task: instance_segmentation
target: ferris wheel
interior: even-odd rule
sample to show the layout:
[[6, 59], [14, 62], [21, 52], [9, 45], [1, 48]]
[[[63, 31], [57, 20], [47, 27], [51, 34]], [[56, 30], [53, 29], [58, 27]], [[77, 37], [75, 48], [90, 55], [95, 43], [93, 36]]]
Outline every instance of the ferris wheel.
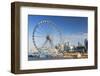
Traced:
[[61, 37], [61, 33], [57, 26], [53, 21], [47, 20], [42, 20], [38, 22], [33, 30], [33, 36], [32, 37], [33, 43], [35, 47], [38, 51], [40, 50], [44, 50], [44, 49], [48, 50], [52, 48], [52, 49], [56, 48], [54, 47], [61, 43], [61, 39], [62, 41]]

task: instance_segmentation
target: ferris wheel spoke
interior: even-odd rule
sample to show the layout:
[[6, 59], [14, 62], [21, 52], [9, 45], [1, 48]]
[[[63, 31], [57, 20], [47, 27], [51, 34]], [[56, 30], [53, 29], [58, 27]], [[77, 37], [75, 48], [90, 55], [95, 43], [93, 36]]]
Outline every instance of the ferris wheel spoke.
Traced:
[[39, 28], [38, 27], [36, 31], [35, 29], [35, 32], [32, 34], [36, 33], [34, 34], [43, 34], [43, 30]]
[[41, 34], [43, 33], [39, 31], [37, 31], [34, 33]]
[[52, 29], [49, 29], [48, 34], [53, 34], [53, 30], [54, 31], [51, 27], [47, 27]]
[[45, 38], [45, 36], [32, 36], [34, 37]]

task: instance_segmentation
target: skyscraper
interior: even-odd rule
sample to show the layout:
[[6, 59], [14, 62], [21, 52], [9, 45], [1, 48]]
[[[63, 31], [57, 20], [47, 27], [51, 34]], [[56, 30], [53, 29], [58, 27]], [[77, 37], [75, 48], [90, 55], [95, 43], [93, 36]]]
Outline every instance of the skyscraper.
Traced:
[[85, 48], [85, 52], [89, 51], [88, 50], [88, 40], [86, 38], [84, 41]]

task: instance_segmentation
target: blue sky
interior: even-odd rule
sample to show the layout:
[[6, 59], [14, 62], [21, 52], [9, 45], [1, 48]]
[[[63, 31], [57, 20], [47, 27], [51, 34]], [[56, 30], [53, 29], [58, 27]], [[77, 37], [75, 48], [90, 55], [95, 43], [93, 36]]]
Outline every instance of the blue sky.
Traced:
[[[32, 35], [34, 28], [39, 21], [44, 20], [49, 20], [56, 24], [56, 27], [59, 28], [62, 34], [63, 37], [64, 35], [63, 39], [66, 41], [69, 41], [73, 43], [74, 44], [75, 44], [79, 41], [73, 42], [78, 39], [82, 44], [82, 40], [84, 38], [86, 38], [88, 30], [88, 18], [86, 17], [78, 17], [64, 16], [51, 16], [37, 15], [29, 15], [28, 18], [28, 30], [29, 34], [28, 32], [29, 36], [29, 48], [33, 48], [31, 47], [34, 46], [32, 40]], [[51, 32], [55, 33], [57, 31], [55, 31], [51, 29], [48, 27], [41, 27], [43, 26], [39, 27], [38, 31], [42, 33], [40, 34], [44, 34], [46, 31], [47, 30], [52, 30]], [[45, 28], [45, 32], [44, 30]], [[81, 37], [82, 39], [80, 39]]]

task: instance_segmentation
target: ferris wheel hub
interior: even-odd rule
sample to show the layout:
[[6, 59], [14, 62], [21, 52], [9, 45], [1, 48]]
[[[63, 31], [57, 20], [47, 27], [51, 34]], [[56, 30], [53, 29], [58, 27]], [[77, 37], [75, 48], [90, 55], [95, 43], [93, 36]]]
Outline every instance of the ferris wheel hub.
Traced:
[[47, 34], [46, 39], [51, 41], [51, 38], [49, 34], [48, 36]]

